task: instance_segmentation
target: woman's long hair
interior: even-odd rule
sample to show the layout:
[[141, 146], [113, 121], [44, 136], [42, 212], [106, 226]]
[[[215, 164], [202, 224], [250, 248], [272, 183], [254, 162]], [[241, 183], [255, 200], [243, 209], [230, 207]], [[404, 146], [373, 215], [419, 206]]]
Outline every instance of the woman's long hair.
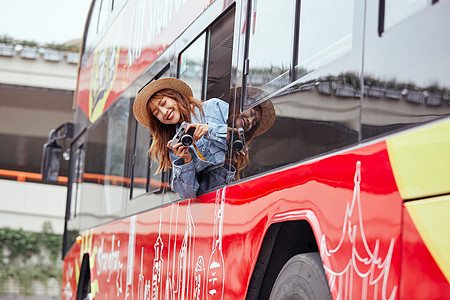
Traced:
[[149, 128], [153, 138], [150, 148], [148, 152], [150, 157], [160, 164], [155, 174], [164, 171], [172, 167], [169, 153], [169, 149], [166, 144], [172, 139], [175, 134], [176, 129], [176, 125], [165, 124], [159, 121], [153, 114], [149, 105], [150, 99], [154, 99], [158, 100], [167, 97], [172, 98], [176, 103], [180, 112], [180, 122], [185, 121], [191, 123], [191, 112], [198, 118], [195, 112], [195, 107], [199, 108], [202, 118], [205, 116], [202, 108], [202, 102], [194, 98], [184, 96], [175, 90], [171, 89], [164, 89], [155, 93], [149, 100], [147, 104], [147, 111], [149, 115], [150, 122], [149, 123]]

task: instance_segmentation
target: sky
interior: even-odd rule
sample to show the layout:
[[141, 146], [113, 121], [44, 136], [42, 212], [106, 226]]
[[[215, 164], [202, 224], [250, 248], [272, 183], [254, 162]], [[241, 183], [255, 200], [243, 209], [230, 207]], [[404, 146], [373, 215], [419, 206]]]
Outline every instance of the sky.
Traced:
[[53, 43], [61, 44], [74, 39], [81, 39], [83, 34], [84, 27], [91, 0], [0, 0], [0, 36], [7, 35], [16, 40], [25, 40], [34, 41], [40, 44]]

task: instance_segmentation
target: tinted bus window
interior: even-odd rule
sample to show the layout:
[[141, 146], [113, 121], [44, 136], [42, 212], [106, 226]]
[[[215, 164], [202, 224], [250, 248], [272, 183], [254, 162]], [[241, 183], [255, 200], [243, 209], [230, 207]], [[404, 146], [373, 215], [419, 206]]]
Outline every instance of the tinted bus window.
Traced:
[[179, 78], [187, 83], [191, 88], [196, 99], [204, 99], [203, 86], [203, 77], [204, 67], [206, 34], [204, 33], [185, 50], [180, 54], [179, 59]]
[[307, 0], [301, 2], [300, 15], [298, 65], [296, 72], [297, 79], [333, 61], [346, 54], [351, 50], [352, 44], [354, 4], [354, 0], [335, 1], [331, 0]]
[[86, 224], [98, 224], [114, 217], [121, 216], [124, 212], [125, 207], [124, 203], [127, 193], [127, 180], [125, 176], [126, 148], [127, 143], [130, 103], [129, 98], [118, 99], [87, 131], [87, 137], [83, 179], [83, 184], [77, 189], [80, 194], [80, 210], [79, 215], [85, 219]]
[[250, 19], [248, 23], [249, 39], [249, 50], [248, 54], [249, 62], [249, 74], [247, 78], [247, 86], [262, 87], [265, 91], [270, 92], [275, 90], [285, 85], [290, 81], [289, 74], [292, 58], [294, 29], [295, 7], [295, 1], [287, 0], [276, 1], [266, 0], [254, 0], [252, 3], [252, 8]]
[[235, 9], [234, 8], [214, 24], [211, 26], [210, 31], [209, 59], [208, 63], [207, 94], [206, 99], [213, 98], [219, 98], [227, 101], [229, 97], [231, 75], [232, 55], [233, 44], [234, 16]]
[[432, 0], [385, 0], [385, 10], [384, 29], [387, 30], [396, 24], [422, 10], [431, 5]]
[[408, 18], [386, 32], [380, 37], [376, 30], [378, 24], [377, 1], [368, 1], [368, 12], [366, 29], [365, 75], [365, 91], [362, 114], [363, 138], [367, 139], [372, 138], [393, 132], [405, 127], [430, 121], [441, 117], [450, 115], [450, 78], [448, 74], [450, 43], [442, 38], [447, 35], [446, 29], [450, 27], [450, 20], [445, 12], [450, 8], [450, 1], [438, 2], [432, 6], [415, 14], [414, 18]]
[[360, 136], [360, 126], [361, 89], [360, 74], [362, 70], [363, 18], [364, 6], [358, 1], [346, 1], [342, 3], [344, 19], [341, 24], [330, 30], [333, 34], [322, 32], [338, 21], [334, 14], [338, 8], [327, 1], [317, 2], [317, 1], [301, 1], [300, 11], [299, 60], [298, 72], [301, 68], [308, 69], [296, 81], [274, 92], [266, 86], [260, 88], [248, 87], [243, 109], [235, 115], [236, 127], [243, 127], [249, 155], [234, 161], [240, 171], [238, 179], [258, 174], [273, 169], [302, 161], [358, 143]]

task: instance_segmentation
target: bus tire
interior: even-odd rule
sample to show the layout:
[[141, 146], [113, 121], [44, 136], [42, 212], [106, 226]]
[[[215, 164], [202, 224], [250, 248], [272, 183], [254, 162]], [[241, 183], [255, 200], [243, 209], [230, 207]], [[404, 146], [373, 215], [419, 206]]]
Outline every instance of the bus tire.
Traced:
[[286, 262], [277, 277], [273, 286], [269, 299], [270, 300], [319, 299], [317, 300], [328, 299], [332, 299], [319, 253], [314, 252], [296, 255]]

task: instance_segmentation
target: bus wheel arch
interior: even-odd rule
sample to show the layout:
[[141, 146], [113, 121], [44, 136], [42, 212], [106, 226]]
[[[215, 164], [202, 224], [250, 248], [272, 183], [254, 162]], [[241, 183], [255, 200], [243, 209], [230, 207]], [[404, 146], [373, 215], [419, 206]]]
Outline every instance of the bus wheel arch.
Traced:
[[90, 294], [91, 296], [91, 290], [90, 269], [89, 254], [84, 254], [83, 257], [81, 266], [80, 270], [80, 274], [78, 280], [77, 292], [77, 296], [76, 299], [79, 300], [91, 299]]
[[[269, 299], [273, 286], [283, 268], [292, 257], [306, 253], [318, 253], [318, 244], [316, 240], [312, 229], [308, 221], [304, 220], [289, 221], [272, 224], [268, 229], [264, 237], [260, 251], [250, 282], [247, 293], [246, 299]], [[320, 267], [325, 275], [321, 261], [320, 262]], [[328, 285], [326, 288], [329, 290]]]

